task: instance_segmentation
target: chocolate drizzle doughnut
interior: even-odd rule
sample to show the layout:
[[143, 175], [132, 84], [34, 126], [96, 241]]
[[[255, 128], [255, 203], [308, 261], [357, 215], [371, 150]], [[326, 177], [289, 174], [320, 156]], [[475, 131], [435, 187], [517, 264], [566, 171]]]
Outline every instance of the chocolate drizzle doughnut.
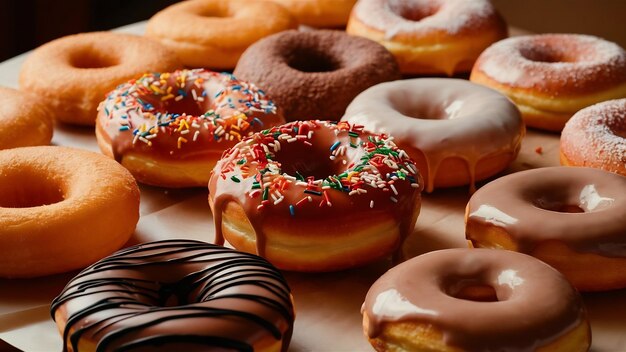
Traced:
[[213, 348], [247, 351], [269, 349], [286, 351], [291, 337], [294, 315], [290, 290], [281, 273], [265, 260], [257, 256], [202, 242], [189, 240], [166, 240], [143, 244], [122, 250], [90, 266], [75, 277], [52, 303], [51, 312], [63, 335], [64, 351], [75, 351], [92, 348], [97, 351], [120, 350], [154, 350], [158, 348], [189, 351]]
[[286, 119], [290, 121], [315, 119], [326, 120], [339, 120], [351, 100], [362, 91], [375, 84], [400, 78], [399, 68], [393, 56], [383, 46], [365, 38], [350, 36], [339, 31], [323, 30], [303, 32], [292, 30], [282, 32], [263, 39], [249, 47], [243, 54], [238, 63], [234, 73], [238, 78], [252, 82], [267, 92], [284, 111]]

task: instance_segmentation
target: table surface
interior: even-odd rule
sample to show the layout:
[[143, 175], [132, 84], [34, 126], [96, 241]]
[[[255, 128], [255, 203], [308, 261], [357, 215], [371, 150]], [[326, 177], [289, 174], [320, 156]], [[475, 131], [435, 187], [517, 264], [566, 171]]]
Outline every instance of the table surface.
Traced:
[[[364, 267], [335, 273], [311, 274], [285, 273], [294, 295], [297, 314], [294, 332], [289, 351], [373, 351], [362, 333], [360, 307], [370, 285], [392, 265], [388, 259]], [[61, 351], [62, 342], [49, 313], [50, 302], [62, 289], [75, 273], [27, 280], [0, 280], [0, 339], [26, 351]], [[210, 241], [214, 238], [212, 214], [207, 203], [206, 189], [169, 190], [141, 185], [141, 217], [130, 243], [136, 243], [167, 238], [187, 238]], [[464, 235], [464, 208], [469, 198], [468, 188], [438, 190], [423, 196], [422, 209], [414, 231], [405, 244], [403, 251], [407, 258], [438, 249], [467, 246]], [[588, 308], [593, 334], [592, 351], [626, 351], [626, 289], [612, 292], [584, 294], [583, 298]], [[505, 173], [534, 168], [558, 165], [558, 135], [529, 130], [524, 140], [519, 157]], [[57, 125], [52, 143], [56, 145], [72, 146], [98, 152], [93, 129]], [[26, 53], [0, 64], [0, 85], [17, 88], [17, 77]], [[142, 34], [146, 24], [141, 22], [115, 30], [122, 32]]]

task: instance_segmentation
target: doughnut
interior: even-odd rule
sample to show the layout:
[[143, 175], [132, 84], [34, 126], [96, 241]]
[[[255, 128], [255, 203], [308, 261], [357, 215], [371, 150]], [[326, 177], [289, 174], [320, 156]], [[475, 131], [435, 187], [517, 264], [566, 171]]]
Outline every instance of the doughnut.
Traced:
[[282, 274], [265, 260], [257, 256], [198, 241], [180, 239], [151, 242], [123, 249], [85, 269], [69, 282], [60, 295], [52, 302], [51, 311], [63, 339], [64, 351], [207, 351], [286, 351], [292, 335], [294, 312], [290, 290]]
[[490, 183], [480, 189], [471, 197], [466, 210], [466, 236], [473, 247], [492, 248], [512, 250], [532, 255], [561, 271], [579, 291], [599, 291], [626, 287], [626, 177], [598, 169], [577, 167], [549, 167], [520, 172], [505, 176]]
[[233, 146], [244, 137], [260, 130], [286, 122], [271, 100], [252, 84], [238, 80], [228, 73], [217, 73], [201, 69], [189, 70], [179, 70], [172, 73], [151, 73], [121, 85], [107, 96], [98, 109], [96, 132], [98, 143], [103, 153], [114, 158], [131, 171], [138, 181], [147, 184], [166, 187], [206, 187], [213, 167], [225, 149]]
[[49, 145], [52, 138], [53, 130], [53, 124], [52, 113], [38, 100], [36, 95], [21, 92], [10, 88], [0, 87], [0, 123], [2, 127], [0, 130], [0, 150], [26, 146]]
[[577, 112], [566, 124], [562, 132], [560, 140], [560, 156], [561, 164], [567, 166], [581, 166], [598, 168], [626, 176], [626, 99], [621, 99], [604, 102], [594, 105]]
[[345, 27], [349, 17], [352, 8], [357, 0], [271, 0], [282, 5], [297, 19], [300, 24], [312, 27], [333, 28], [338, 28]]
[[552, 351], [587, 352], [590, 346], [591, 333], [586, 311], [580, 296], [561, 274], [548, 265], [528, 255], [507, 251], [456, 248], [430, 252], [411, 259], [391, 269], [376, 281], [369, 290], [362, 308], [364, 332], [373, 346], [377, 351], [444, 351], [449, 352], [472, 351]]
[[403, 74], [422, 75], [444, 74], [451, 76], [456, 73], [470, 72], [475, 61], [483, 50], [493, 43], [507, 37], [508, 33], [506, 24], [493, 5], [487, 0], [359, 0], [355, 6], [348, 21], [347, 30], [349, 34], [365, 37], [381, 43], [396, 57]]
[[0, 151], [0, 278], [25, 278], [55, 274], [82, 268], [115, 251], [125, 244], [133, 233], [139, 217], [139, 189], [130, 173], [113, 161], [99, 154], [70, 148], [47, 146], [38, 146], [11, 149]]
[[225, 153], [214, 169], [209, 184], [209, 203], [213, 212], [217, 244], [222, 244], [226, 240], [237, 249], [263, 256], [280, 269], [305, 272], [317, 272], [339, 270], [359, 266], [387, 256], [395, 251], [398, 255], [405, 239], [412, 233], [420, 208], [421, 181], [414, 164], [403, 151], [397, 148], [388, 136], [371, 134], [358, 126], [342, 122], [337, 124], [326, 121], [299, 121], [272, 128], [247, 138]]
[[505, 169], [517, 156], [525, 130], [519, 111], [506, 97], [494, 91], [461, 79], [439, 78], [420, 78], [379, 84], [368, 89], [355, 98], [348, 107], [342, 120], [361, 125], [368, 130], [393, 136], [398, 147], [406, 151], [416, 163], [421, 174], [425, 176], [426, 191], [431, 192], [436, 188], [469, 185], [473, 191], [475, 182], [492, 176]]
[[187, 67], [203, 67], [215, 69], [230, 69], [234, 68], [242, 52], [253, 43], [266, 36], [285, 30], [296, 28], [297, 23], [288, 10], [277, 4], [268, 1], [252, 0], [191, 0], [172, 5], [157, 13], [148, 21], [145, 35], [158, 40], [166, 46], [173, 50]]
[[362, 91], [375, 84], [400, 78], [397, 64], [391, 54], [383, 47], [374, 42], [361, 38], [350, 36], [342, 32], [327, 30], [305, 31], [286, 31], [261, 40], [246, 50], [239, 61], [234, 73], [237, 77], [254, 83], [267, 92], [284, 111], [287, 121], [316, 119], [339, 120], [349, 103]]
[[496, 43], [483, 52], [472, 69], [470, 80], [497, 90], [510, 97], [519, 106], [527, 126], [553, 131], [561, 131], [569, 118], [579, 110], [599, 102], [626, 97], [626, 51], [616, 44], [589, 35], [569, 34], [543, 34], [510, 38]]
[[58, 121], [70, 124], [94, 126], [96, 117], [96, 109], [107, 93], [121, 83], [151, 71], [160, 72], [173, 70], [181, 66], [175, 55], [157, 42], [138, 36], [108, 32], [93, 32], [73, 35], [54, 40], [34, 50], [26, 59], [20, 71], [19, 80], [20, 89], [35, 94], [48, 105]]

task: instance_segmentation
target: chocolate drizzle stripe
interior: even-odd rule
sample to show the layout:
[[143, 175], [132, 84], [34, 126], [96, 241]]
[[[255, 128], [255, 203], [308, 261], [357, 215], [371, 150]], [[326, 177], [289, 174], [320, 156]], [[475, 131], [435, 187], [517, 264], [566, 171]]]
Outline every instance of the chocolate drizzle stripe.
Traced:
[[[97, 351], [122, 350], [143, 347], [172, 349], [178, 346], [201, 345], [252, 350], [260, 328], [276, 340], [283, 340], [283, 351], [288, 347], [294, 317], [290, 291], [282, 275], [265, 260], [256, 256], [197, 241], [169, 240], [150, 243], [124, 249], [86, 269], [69, 283], [59, 297], [53, 301], [51, 311], [54, 319], [57, 310], [63, 305], [68, 315], [64, 331], [64, 351], [68, 351], [68, 343], [75, 352], [82, 339], [95, 340]], [[234, 322], [238, 331], [226, 331]], [[206, 323], [197, 324], [197, 319], [206, 319]], [[188, 325], [185, 320], [195, 322]]]

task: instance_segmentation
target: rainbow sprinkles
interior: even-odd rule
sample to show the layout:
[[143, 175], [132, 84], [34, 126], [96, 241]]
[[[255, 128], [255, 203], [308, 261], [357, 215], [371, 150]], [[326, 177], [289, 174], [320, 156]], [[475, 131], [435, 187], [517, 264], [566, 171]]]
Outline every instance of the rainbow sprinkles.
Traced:
[[[176, 71], [172, 73], [150, 73], [117, 87], [99, 106], [99, 112], [105, 114], [104, 127], [113, 141], [130, 139], [130, 143], [119, 143], [125, 149], [152, 147], [158, 144], [159, 139], [163, 139], [161, 149], [167, 149], [164, 154], [175, 154], [176, 150], [184, 149], [188, 144], [200, 141], [215, 142], [229, 141], [233, 144], [247, 136], [266, 127], [263, 121], [264, 115], [275, 115], [277, 110], [273, 102], [266, 98], [264, 92], [252, 84], [237, 80], [232, 74], [212, 72], [202, 69]], [[118, 154], [122, 151], [114, 147], [114, 153]]]

